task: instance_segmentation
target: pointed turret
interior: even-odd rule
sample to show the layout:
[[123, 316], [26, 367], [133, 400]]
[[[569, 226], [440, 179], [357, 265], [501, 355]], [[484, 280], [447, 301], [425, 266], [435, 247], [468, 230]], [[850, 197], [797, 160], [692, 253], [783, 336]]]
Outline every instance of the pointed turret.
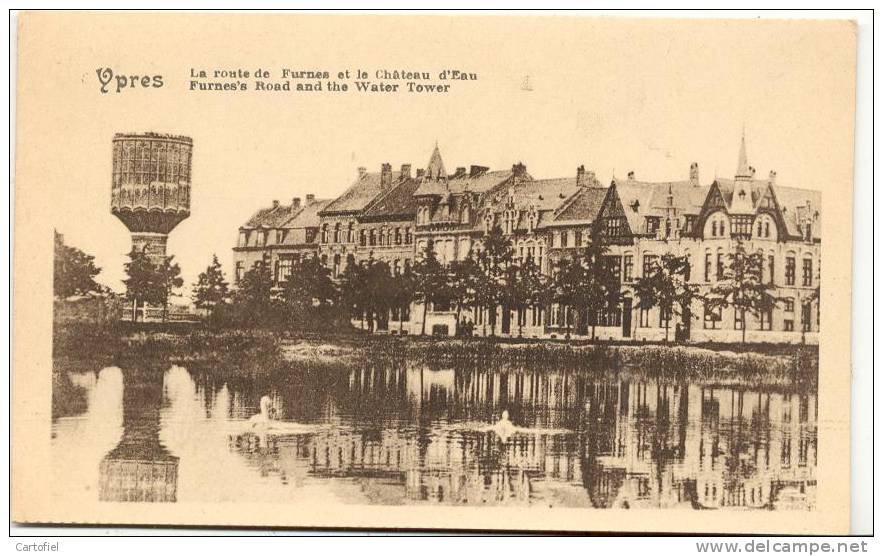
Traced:
[[737, 170], [735, 176], [737, 178], [751, 178], [751, 171], [747, 161], [746, 144], [744, 127], [743, 126]]
[[438, 180], [447, 178], [447, 174], [444, 165], [437, 142], [436, 143], [432, 154], [426, 169], [426, 176], [430, 179]]

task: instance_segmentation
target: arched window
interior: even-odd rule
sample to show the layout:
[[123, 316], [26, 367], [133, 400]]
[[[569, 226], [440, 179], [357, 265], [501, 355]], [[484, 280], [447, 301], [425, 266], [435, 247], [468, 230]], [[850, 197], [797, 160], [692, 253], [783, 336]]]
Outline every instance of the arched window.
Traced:
[[347, 243], [354, 243], [354, 225], [352, 222], [348, 224], [347, 235]]

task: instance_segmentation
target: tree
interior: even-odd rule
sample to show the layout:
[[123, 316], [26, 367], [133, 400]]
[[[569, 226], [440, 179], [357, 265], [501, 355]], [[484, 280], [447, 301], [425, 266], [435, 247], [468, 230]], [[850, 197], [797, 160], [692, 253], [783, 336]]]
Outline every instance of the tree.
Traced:
[[75, 295], [82, 295], [92, 291], [100, 291], [104, 289], [93, 278], [100, 273], [101, 269], [95, 266], [93, 256], [87, 254], [79, 249], [65, 245], [63, 236], [56, 231], [54, 235], [54, 276], [53, 285], [54, 295], [60, 298], [65, 298]]
[[353, 255], [348, 255], [346, 268], [342, 274], [340, 280], [339, 297], [342, 305], [350, 318], [358, 316], [361, 319], [363, 328], [368, 301], [367, 297], [368, 293], [364, 265], [356, 263]]
[[272, 292], [273, 282], [268, 266], [262, 263], [258, 263], [251, 269], [244, 273], [233, 295], [233, 302], [234, 314], [241, 324], [249, 326], [256, 326], [275, 321], [275, 308], [273, 304]]
[[551, 298], [553, 302], [558, 304], [562, 309], [565, 327], [565, 338], [569, 340], [571, 320], [568, 316], [568, 310], [577, 307], [581, 294], [582, 282], [584, 278], [584, 270], [580, 256], [562, 258], [556, 265], [552, 280], [552, 291]]
[[577, 296], [577, 301], [586, 309], [589, 316], [592, 329], [592, 337], [593, 342], [596, 336], [597, 316], [601, 311], [618, 305], [620, 298], [620, 283], [617, 275], [614, 271], [611, 259], [607, 255], [608, 251], [605, 245], [599, 241], [592, 240], [580, 256], [583, 269], [581, 288]]
[[648, 309], [658, 305], [665, 322], [665, 340], [668, 342], [671, 317], [674, 313], [683, 316], [688, 312], [696, 292], [696, 287], [688, 283], [687, 278], [689, 271], [689, 260], [685, 257], [672, 255], [667, 253], [653, 264], [649, 274], [638, 279], [635, 283], [635, 294], [639, 301], [638, 306], [642, 309]]
[[225, 279], [223, 271], [216, 254], [213, 254], [212, 263], [207, 267], [205, 271], [199, 274], [197, 282], [193, 286], [192, 300], [197, 308], [204, 309], [212, 312], [220, 305], [226, 302], [229, 295], [229, 286]]
[[389, 312], [395, 303], [394, 298], [395, 294], [392, 289], [393, 282], [389, 265], [383, 261], [370, 260], [365, 264], [366, 292], [366, 307], [368, 311], [369, 329], [373, 331], [387, 325]]
[[477, 259], [479, 271], [479, 278], [476, 282], [476, 303], [479, 307], [488, 309], [492, 337], [495, 333], [496, 319], [496, 308], [505, 301], [506, 270], [512, 261], [514, 254], [511, 243], [499, 226], [494, 226], [483, 238], [482, 247], [478, 254]]
[[127, 292], [126, 296], [133, 304], [133, 321], [137, 320], [138, 307], [144, 304], [153, 304], [160, 305], [164, 303], [164, 287], [157, 268], [143, 251], [138, 250], [133, 247], [128, 255], [129, 261], [123, 266], [127, 277], [124, 281]]
[[445, 269], [438, 260], [432, 244], [428, 242], [419, 259], [414, 266], [413, 272], [414, 280], [414, 300], [423, 304], [423, 316], [421, 326], [421, 335], [425, 335], [427, 310], [429, 304], [440, 301], [440, 294], [447, 285]]
[[394, 307], [398, 309], [399, 323], [399, 328], [400, 334], [403, 329], [403, 324], [409, 314], [410, 304], [414, 296], [414, 274], [411, 265], [406, 262], [402, 271], [392, 276], [391, 284], [393, 295], [392, 299]]
[[282, 285], [281, 298], [291, 324], [302, 326], [312, 326], [320, 320], [334, 319], [334, 315], [329, 315], [327, 308], [337, 304], [339, 299], [339, 292], [331, 277], [330, 270], [316, 257], [305, 257], [294, 262], [289, 275]]
[[157, 273], [158, 294], [160, 295], [159, 303], [163, 306], [163, 322], [167, 319], [168, 312], [169, 298], [179, 288], [183, 285], [183, 280], [180, 275], [181, 270], [178, 264], [173, 261], [173, 256], [167, 256], [163, 260], [156, 269]]
[[727, 260], [722, 277], [707, 297], [707, 302], [712, 309], [732, 307], [740, 315], [742, 324], [742, 342], [745, 343], [747, 326], [746, 315], [750, 314], [756, 318], [763, 314], [769, 314], [780, 300], [770, 292], [775, 287], [763, 278], [764, 255], [759, 251], [748, 254], [741, 239], [727, 256]]
[[462, 333], [460, 326], [462, 311], [475, 303], [478, 280], [480, 271], [476, 259], [470, 253], [465, 259], [453, 261], [448, 267], [448, 288], [450, 300], [456, 311], [457, 335]]
[[519, 337], [523, 337], [523, 323], [520, 317], [528, 308], [541, 302], [545, 297], [545, 284], [541, 271], [532, 258], [528, 257], [521, 262], [510, 264], [506, 273], [506, 291], [507, 303], [514, 308], [519, 316], [518, 320]]

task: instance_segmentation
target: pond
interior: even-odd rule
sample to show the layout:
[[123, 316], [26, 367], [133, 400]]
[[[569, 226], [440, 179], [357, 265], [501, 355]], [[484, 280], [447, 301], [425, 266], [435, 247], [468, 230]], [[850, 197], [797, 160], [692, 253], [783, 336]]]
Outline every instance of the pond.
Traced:
[[[320, 499], [329, 504], [407, 504], [558, 506], [595, 508], [814, 509], [816, 488], [817, 392], [788, 387], [766, 388], [666, 381], [643, 374], [496, 365], [448, 368], [401, 361], [297, 367], [265, 374], [231, 373], [197, 365], [190, 368], [160, 363], [131, 366], [91, 366], [81, 362], [56, 365], [53, 384], [52, 483], [55, 495], [82, 501], [202, 502], [291, 502]], [[266, 423], [254, 418], [265, 395], [275, 418]], [[499, 425], [504, 410], [509, 420]]]

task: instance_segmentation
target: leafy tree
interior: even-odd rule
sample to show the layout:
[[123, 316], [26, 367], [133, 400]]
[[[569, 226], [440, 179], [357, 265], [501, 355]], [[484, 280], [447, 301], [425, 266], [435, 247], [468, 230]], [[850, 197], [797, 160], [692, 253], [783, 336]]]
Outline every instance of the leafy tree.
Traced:
[[431, 243], [427, 243], [426, 247], [413, 268], [414, 286], [414, 300], [422, 304], [423, 308], [423, 316], [421, 326], [421, 335], [425, 335], [427, 310], [430, 303], [435, 303], [442, 300], [441, 292], [446, 288], [447, 278], [445, 270], [438, 260], [434, 249]]
[[476, 259], [470, 253], [466, 258], [454, 261], [448, 266], [448, 288], [450, 300], [456, 311], [457, 335], [461, 334], [460, 326], [462, 311], [475, 304], [480, 270]]
[[393, 282], [389, 265], [383, 261], [370, 260], [365, 265], [366, 288], [367, 290], [366, 307], [368, 311], [369, 329], [374, 332], [375, 327], [379, 328], [387, 326], [389, 312], [395, 303], [395, 294], [392, 288]]
[[[513, 263], [507, 268], [506, 277], [506, 295], [508, 304], [514, 308], [519, 315], [530, 307], [539, 303], [545, 299], [545, 281], [539, 266], [529, 257], [519, 263]], [[519, 317], [518, 321], [519, 337], [523, 336], [523, 323]]]
[[581, 255], [583, 274], [581, 284], [582, 288], [577, 297], [577, 302], [586, 308], [589, 315], [592, 329], [592, 341], [596, 336], [597, 315], [603, 310], [617, 306], [620, 296], [620, 282], [607, 255], [608, 251], [605, 245], [599, 241], [592, 241], [585, 249]]
[[229, 295], [229, 286], [225, 279], [223, 271], [216, 254], [213, 254], [212, 263], [207, 267], [205, 271], [199, 274], [197, 282], [193, 286], [192, 300], [197, 308], [204, 309], [212, 311], [221, 304], [225, 303]]
[[157, 275], [156, 280], [158, 287], [159, 301], [163, 308], [163, 322], [167, 319], [168, 312], [169, 298], [179, 288], [183, 285], [183, 280], [180, 275], [181, 270], [178, 264], [173, 261], [173, 256], [167, 256], [163, 260], [156, 268]]
[[137, 320], [137, 309], [144, 304], [153, 304], [160, 305], [164, 304], [164, 287], [157, 268], [143, 251], [138, 250], [133, 247], [128, 255], [129, 261], [123, 266], [127, 277], [123, 282], [126, 286], [127, 297], [133, 304], [133, 320]]
[[341, 305], [345, 308], [349, 317], [354, 317], [358, 316], [362, 321], [363, 329], [368, 302], [367, 278], [364, 265], [356, 263], [353, 255], [348, 255], [346, 267], [340, 278], [340, 289], [339, 289]]
[[476, 282], [476, 304], [480, 307], [488, 309], [491, 328], [491, 335], [495, 335], [496, 319], [496, 308], [505, 301], [506, 273], [507, 269], [513, 258], [514, 252], [510, 241], [503, 233], [499, 226], [494, 226], [483, 238], [482, 247], [477, 256], [477, 260], [479, 271], [479, 278]]
[[333, 316], [326, 310], [339, 302], [339, 293], [337, 287], [331, 277], [330, 270], [316, 257], [305, 257], [294, 262], [290, 274], [282, 286], [281, 297], [291, 324], [302, 326], [311, 326], [328, 319], [335, 320]]
[[707, 302], [711, 308], [723, 308], [732, 307], [740, 315], [742, 323], [742, 342], [745, 343], [747, 326], [746, 315], [750, 314], [756, 318], [771, 311], [780, 300], [772, 293], [775, 287], [763, 279], [764, 255], [759, 251], [748, 253], [742, 241], [738, 241], [733, 251], [727, 255], [727, 260], [722, 277], [707, 297]]
[[93, 256], [87, 254], [79, 249], [65, 245], [63, 236], [56, 231], [54, 235], [54, 279], [53, 283], [54, 295], [61, 298], [85, 294], [91, 291], [100, 291], [104, 289], [93, 279], [102, 270], [95, 266]]
[[398, 309], [399, 319], [399, 327], [400, 333], [403, 329], [403, 323], [409, 313], [410, 308], [410, 304], [414, 296], [414, 274], [411, 265], [406, 262], [403, 269], [400, 273], [393, 275], [391, 281], [393, 306]]
[[552, 292], [551, 299], [563, 309], [565, 324], [565, 338], [570, 339], [571, 320], [567, 316], [567, 309], [577, 308], [581, 296], [582, 283], [585, 273], [580, 256], [562, 258], [556, 265], [552, 280]]
[[267, 265], [259, 263], [245, 273], [240, 280], [238, 286], [233, 295], [233, 309], [237, 320], [242, 324], [248, 326], [255, 326], [275, 322], [276, 317], [272, 294], [273, 283], [271, 274]]
[[669, 254], [664, 254], [659, 260], [654, 263], [649, 274], [641, 277], [636, 281], [634, 286], [639, 308], [646, 309], [658, 306], [664, 318], [666, 332], [664, 340], [668, 341], [671, 317], [675, 314], [682, 316], [688, 312], [696, 293], [696, 286], [688, 283], [687, 278], [689, 271], [689, 262], [686, 257]]

